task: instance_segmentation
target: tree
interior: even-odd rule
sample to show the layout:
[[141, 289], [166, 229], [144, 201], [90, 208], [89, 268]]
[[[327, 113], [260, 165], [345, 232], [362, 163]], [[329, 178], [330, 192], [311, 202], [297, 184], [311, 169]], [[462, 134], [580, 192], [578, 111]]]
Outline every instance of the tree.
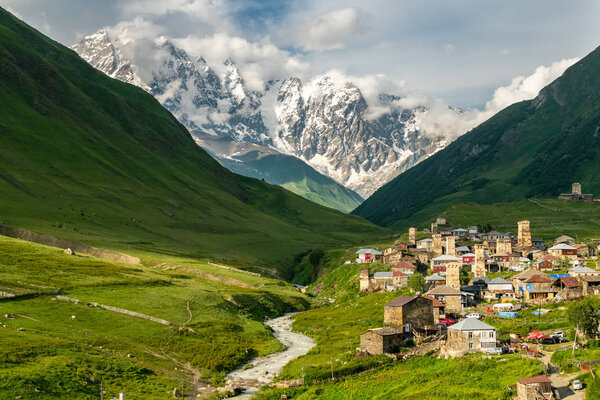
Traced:
[[407, 283], [407, 286], [411, 289], [416, 292], [423, 292], [425, 288], [425, 280], [423, 275], [419, 273], [414, 273], [409, 276]]
[[600, 298], [593, 296], [588, 296], [578, 302], [573, 302], [569, 307], [567, 314], [569, 321], [574, 325], [576, 330], [573, 348], [573, 355], [578, 335], [582, 334], [590, 338], [595, 338], [598, 332], [598, 328], [600, 323]]

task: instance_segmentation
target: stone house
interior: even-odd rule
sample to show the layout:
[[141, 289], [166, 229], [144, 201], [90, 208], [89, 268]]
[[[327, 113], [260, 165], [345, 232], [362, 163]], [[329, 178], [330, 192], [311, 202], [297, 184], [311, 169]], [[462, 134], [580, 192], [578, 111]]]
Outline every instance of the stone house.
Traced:
[[425, 277], [425, 281], [428, 288], [429, 289], [430, 289], [436, 286], [441, 286], [446, 284], [446, 278], [441, 276], [437, 274], [435, 274]]
[[461, 356], [467, 353], [479, 352], [483, 352], [490, 349], [496, 348], [496, 328], [485, 323], [477, 319], [472, 318], [468, 318], [448, 327], [448, 334], [446, 343], [444, 349], [446, 356], [455, 357]]
[[578, 258], [577, 249], [574, 247], [564, 243], [560, 243], [548, 249], [548, 253], [558, 258], [559, 260], [562, 259], [576, 260]]
[[495, 241], [502, 238], [506, 238], [504, 234], [497, 231], [491, 231], [482, 235], [482, 238], [485, 240], [492, 241], [496, 242]]
[[434, 323], [433, 302], [429, 299], [422, 296], [401, 296], [384, 306], [384, 324], [400, 328], [405, 333], [409, 333], [413, 330], [424, 330], [433, 327]]
[[577, 299], [582, 297], [583, 293], [582, 286], [578, 279], [574, 277], [568, 276], [566, 277], [562, 276], [553, 283], [553, 288], [555, 292], [555, 297], [566, 301]]
[[417, 241], [416, 246], [417, 244], [417, 249], [424, 249], [428, 251], [432, 251], [432, 244], [433, 240], [431, 238], [428, 238], [424, 239]]
[[514, 299], [514, 291], [513, 286], [511, 282], [500, 277], [498, 277], [491, 280], [487, 283], [487, 290], [485, 291], [484, 298], [487, 300], [500, 300], [504, 298], [510, 299]]
[[372, 292], [395, 291], [403, 288], [407, 286], [408, 275], [398, 271], [388, 271], [376, 272], [372, 275], [368, 275], [368, 269], [360, 270], [360, 291], [365, 292]]
[[410, 263], [411, 262], [402, 261], [392, 267], [392, 272], [398, 271], [407, 275], [410, 275], [416, 272], [417, 268], [414, 264]]
[[391, 354], [398, 353], [403, 342], [406, 338], [406, 335], [401, 331], [392, 327], [385, 327], [381, 328], [370, 329], [360, 336], [360, 346], [361, 350], [372, 355], [381, 354]]
[[553, 270], [553, 266], [551, 261], [542, 259], [537, 261], [533, 264], [533, 268], [539, 271], [551, 271]]
[[373, 262], [381, 259], [383, 255], [382, 253], [375, 249], [369, 248], [365, 249], [361, 249], [356, 252], [356, 263], [360, 264], [361, 263], [371, 263]]
[[600, 276], [596, 275], [584, 275], [577, 277], [582, 286], [582, 296], [592, 295], [596, 295], [600, 296]]
[[554, 300], [554, 290], [553, 285], [556, 279], [542, 273], [534, 275], [525, 281], [525, 286], [523, 292], [523, 301], [534, 303], [542, 303]]
[[577, 255], [582, 258], [586, 258], [593, 257], [597, 256], [597, 248], [588, 245], [583, 243], [579, 243], [581, 244], [574, 244], [573, 246], [577, 251]]
[[443, 302], [439, 301], [433, 297], [429, 296], [423, 296], [423, 297], [431, 300], [432, 302], [434, 319], [434, 323], [436, 324], [442, 319], [445, 317], [445, 305]]
[[585, 276], [600, 276], [600, 271], [588, 267], [582, 266], [575, 266], [568, 271], [569, 275], [574, 277]]
[[447, 311], [461, 312], [463, 308], [463, 302], [466, 302], [460, 290], [444, 285], [442, 286], [437, 286], [429, 290], [426, 294], [444, 303]]
[[442, 255], [432, 259], [432, 268], [434, 273], [442, 275], [446, 275], [446, 268], [447, 264], [451, 263], [455, 263], [457, 262], [462, 263], [462, 259], [454, 256], [448, 255]]
[[522, 297], [524, 290], [525, 286], [525, 281], [531, 277], [538, 274], [544, 274], [532, 268], [531, 269], [527, 269], [520, 273], [511, 277], [510, 280], [512, 282], [514, 291], [517, 297]]
[[517, 383], [517, 396], [516, 400], [546, 400], [554, 398], [554, 395], [552, 389], [552, 381], [545, 375], [541, 375], [535, 377], [519, 380]]
[[383, 255], [383, 260], [384, 264], [392, 265], [397, 263], [401, 261], [405, 252], [407, 252], [408, 248], [408, 243], [397, 243], [391, 247], [384, 250]]
[[566, 235], [562, 235], [555, 239], [554, 243], [553, 244], [555, 245], [560, 244], [564, 244], [571, 245], [575, 244], [575, 239], [571, 237]]

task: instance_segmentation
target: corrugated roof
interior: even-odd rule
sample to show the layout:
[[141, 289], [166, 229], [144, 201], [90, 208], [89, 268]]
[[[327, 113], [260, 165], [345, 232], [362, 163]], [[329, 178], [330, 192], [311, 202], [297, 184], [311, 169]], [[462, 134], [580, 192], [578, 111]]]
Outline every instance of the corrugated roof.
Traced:
[[399, 330], [391, 327], [383, 327], [381, 328], [377, 328], [369, 329], [368, 332], [372, 332], [381, 336], [392, 335], [400, 334], [403, 333]]
[[525, 280], [536, 274], [540, 274], [540, 272], [534, 269], [530, 269], [527, 269], [520, 273], [510, 278], [513, 280], [517, 279], [518, 280]]
[[493, 279], [487, 284], [512, 284], [509, 281], [500, 277], [498, 277]]
[[416, 266], [410, 262], [402, 261], [392, 267], [392, 269], [416, 269]]
[[433, 261], [452, 261], [461, 262], [462, 260], [462, 258], [454, 257], [456, 256], [446, 255], [441, 255], [441, 256], [434, 258]]
[[397, 298], [390, 302], [385, 305], [387, 307], [401, 307], [409, 303], [417, 298], [419, 296], [401, 296]]
[[552, 282], [554, 278], [548, 277], [550, 276], [539, 274], [539, 273], [532, 276], [524, 282], [527, 283], [545, 283]]
[[467, 254], [463, 254], [462, 257], [475, 257], [475, 254], [473, 253], [465, 253]]
[[449, 295], [461, 295], [460, 291], [451, 287], [444, 285], [440, 285], [442, 286], [437, 286], [433, 288], [427, 292], [427, 295], [438, 295], [442, 296]]
[[487, 324], [475, 318], [467, 318], [447, 328], [449, 329], [461, 331], [466, 331], [487, 330], [497, 330], [492, 326]]
[[570, 273], [577, 273], [581, 274], [585, 273], [590, 274], [600, 274], [600, 271], [595, 270], [585, 266], [576, 266], [567, 271]]
[[368, 254], [380, 255], [384, 254], [382, 253], [377, 250], [371, 248], [368, 248], [364, 249], [360, 249], [355, 253], [358, 254]]
[[578, 279], [574, 277], [560, 277], [560, 280], [564, 286], [571, 288], [580, 287], [580, 284]]
[[545, 375], [541, 375], [539, 376], [533, 377], [520, 380], [517, 382], [519, 383], [527, 385], [541, 383], [552, 383], [552, 381]]
[[393, 272], [389, 271], [380, 271], [374, 273], [374, 278], [377, 279], [392, 278], [393, 276]]
[[576, 248], [571, 246], [564, 243], [560, 243], [550, 248], [549, 250], [576, 250]]
[[443, 277], [437, 274], [433, 274], [433, 275], [425, 277], [425, 281], [444, 281], [447, 280]]

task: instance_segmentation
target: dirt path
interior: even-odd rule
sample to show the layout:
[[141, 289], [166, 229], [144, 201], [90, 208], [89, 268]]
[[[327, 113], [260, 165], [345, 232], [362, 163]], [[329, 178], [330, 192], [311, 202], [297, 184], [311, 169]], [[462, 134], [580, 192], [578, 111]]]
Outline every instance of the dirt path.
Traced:
[[560, 400], [564, 399], [573, 400], [585, 400], [585, 389], [574, 391], [569, 387], [569, 382], [577, 376], [581, 374], [581, 372], [577, 372], [569, 374], [561, 374], [559, 368], [550, 361], [552, 353], [546, 353], [541, 358], [542, 362], [546, 365], [547, 369], [551, 374], [547, 376], [552, 382], [552, 386], [556, 388]]
[[255, 359], [251, 361], [252, 367], [247, 369], [241, 368], [230, 373], [227, 376], [228, 381], [235, 387], [239, 387], [244, 388], [244, 394], [234, 398], [239, 399], [245, 399], [250, 398], [251, 394], [263, 386], [271, 382], [281, 371], [284, 365], [296, 358], [306, 354], [315, 344], [312, 338], [296, 332], [292, 332], [291, 325], [291, 317], [296, 313], [289, 313], [281, 317], [269, 320], [265, 324], [269, 326], [274, 330], [273, 334], [281, 343], [287, 347], [284, 351]]

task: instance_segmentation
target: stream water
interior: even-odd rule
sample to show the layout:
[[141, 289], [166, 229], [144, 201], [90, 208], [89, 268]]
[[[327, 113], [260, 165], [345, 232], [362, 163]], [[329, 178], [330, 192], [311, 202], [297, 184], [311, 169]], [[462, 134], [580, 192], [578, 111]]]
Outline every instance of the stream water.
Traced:
[[252, 368], [241, 368], [230, 373], [227, 377], [233, 386], [243, 388], [243, 393], [233, 398], [240, 400], [251, 398], [253, 394], [261, 387], [271, 383], [276, 376], [280, 373], [284, 365], [292, 360], [304, 355], [315, 345], [313, 339], [300, 333], [292, 332], [291, 328], [292, 316], [297, 313], [289, 313], [284, 316], [265, 321], [265, 324], [273, 329], [273, 334], [286, 348], [286, 350], [263, 357], [256, 358], [251, 361]]

